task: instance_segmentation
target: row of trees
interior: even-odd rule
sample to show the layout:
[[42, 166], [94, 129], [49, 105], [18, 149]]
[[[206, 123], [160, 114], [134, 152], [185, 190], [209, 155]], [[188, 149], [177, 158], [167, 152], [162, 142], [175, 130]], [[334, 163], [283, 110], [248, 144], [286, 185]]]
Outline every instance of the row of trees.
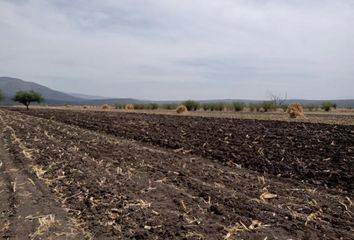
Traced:
[[[13, 101], [18, 102], [26, 106], [27, 110], [28, 110], [31, 103], [34, 102], [40, 103], [44, 101], [44, 99], [41, 94], [34, 91], [18, 91], [14, 96], [12, 99]], [[4, 100], [4, 96], [0, 89], [0, 102]]]
[[[262, 111], [267, 112], [271, 111], [275, 111], [278, 109], [283, 109], [285, 112], [289, 106], [283, 102], [285, 101], [275, 100], [273, 99], [269, 101], [265, 101], [257, 103], [251, 103], [247, 104], [242, 102], [235, 102], [231, 103], [215, 102], [204, 103], [202, 104], [196, 101], [190, 100], [185, 101], [180, 104], [187, 106], [188, 111], [195, 111], [201, 109], [208, 111], [219, 111], [228, 110], [241, 111], [247, 107], [251, 112], [258, 111], [256, 112]], [[304, 106], [311, 111], [317, 109], [321, 109], [328, 112], [332, 109], [336, 109], [337, 105], [334, 103], [329, 101], [325, 101], [318, 105], [314, 105]]]
[[[233, 111], [237, 112], [242, 111], [246, 108], [251, 112], [265, 112], [276, 111], [277, 109], [287, 110], [288, 106], [287, 104], [273, 101], [268, 101], [251, 103], [237, 102], [226, 103], [224, 102], [213, 102], [201, 103], [197, 101], [192, 100], [188, 100], [180, 103], [174, 103], [160, 104], [154, 103], [138, 104], [134, 104], [134, 110], [154, 110], [159, 109], [174, 110], [180, 105], [184, 105], [190, 111], [204, 110], [205, 111]], [[321, 109], [327, 112], [337, 107], [335, 103], [327, 101], [317, 105], [306, 105], [303, 107], [309, 111], [315, 111]], [[126, 104], [116, 104], [113, 106], [117, 109], [125, 109]]]

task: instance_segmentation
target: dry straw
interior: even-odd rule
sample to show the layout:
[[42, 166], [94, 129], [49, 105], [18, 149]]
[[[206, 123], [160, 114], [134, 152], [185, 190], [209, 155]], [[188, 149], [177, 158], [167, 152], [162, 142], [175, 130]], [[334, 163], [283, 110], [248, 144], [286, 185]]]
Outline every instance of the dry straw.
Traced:
[[304, 117], [304, 111], [302, 105], [299, 103], [294, 103], [290, 105], [289, 105], [287, 110], [287, 114], [288, 113], [290, 118]]
[[181, 105], [176, 108], [176, 112], [179, 114], [183, 113], [188, 112], [187, 107], [183, 105]]
[[108, 110], [110, 108], [108, 104], [104, 104], [102, 107], [103, 110]]
[[134, 105], [132, 104], [129, 104], [125, 105], [125, 110], [134, 110]]

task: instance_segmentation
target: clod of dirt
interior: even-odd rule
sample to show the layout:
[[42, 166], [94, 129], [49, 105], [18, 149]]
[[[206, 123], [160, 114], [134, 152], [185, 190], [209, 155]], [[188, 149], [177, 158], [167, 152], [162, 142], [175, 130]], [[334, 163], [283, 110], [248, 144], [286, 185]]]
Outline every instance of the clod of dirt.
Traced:
[[188, 112], [187, 107], [183, 105], [181, 105], [176, 108], [176, 112], [179, 114], [183, 113]]
[[304, 117], [304, 111], [302, 105], [299, 103], [293, 103], [288, 106], [287, 113], [288, 113], [290, 118]]
[[222, 210], [220, 209], [221, 208], [215, 205], [211, 205], [209, 209], [209, 211], [217, 215], [223, 215]]

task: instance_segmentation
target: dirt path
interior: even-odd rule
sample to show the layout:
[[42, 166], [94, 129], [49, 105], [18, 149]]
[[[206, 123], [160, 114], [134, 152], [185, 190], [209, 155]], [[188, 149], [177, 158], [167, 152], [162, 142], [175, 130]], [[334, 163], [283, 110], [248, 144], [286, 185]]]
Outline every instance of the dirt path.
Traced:
[[[50, 191], [34, 174], [30, 172], [29, 167], [32, 163], [31, 153], [21, 143], [17, 137], [13, 129], [5, 125], [3, 119], [0, 118], [1, 133], [0, 146], [0, 209], [1, 213], [0, 220], [0, 237], [6, 239], [83, 239], [84, 235], [81, 232], [70, 219]], [[5, 149], [3, 140], [5, 131], [11, 131], [11, 139], [5, 139], [5, 146], [10, 146], [24, 147], [20, 149], [26, 158], [19, 158], [13, 155], [9, 157], [8, 153]]]
[[[0, 115], [8, 127], [3, 133], [3, 138], [7, 139], [10, 154], [23, 162], [29, 155], [31, 159], [30, 170], [36, 172], [36, 177], [47, 185], [66, 209], [70, 216], [96, 239], [341, 239], [352, 239], [354, 227], [352, 220], [354, 209], [351, 198], [340, 192], [333, 193], [321, 188], [316, 189], [311, 185], [255, 172], [233, 166], [226, 166], [217, 161], [207, 159], [181, 151], [175, 151], [115, 137], [52, 121], [0, 110]], [[21, 143], [20, 147], [9, 142], [13, 138], [12, 133]]]

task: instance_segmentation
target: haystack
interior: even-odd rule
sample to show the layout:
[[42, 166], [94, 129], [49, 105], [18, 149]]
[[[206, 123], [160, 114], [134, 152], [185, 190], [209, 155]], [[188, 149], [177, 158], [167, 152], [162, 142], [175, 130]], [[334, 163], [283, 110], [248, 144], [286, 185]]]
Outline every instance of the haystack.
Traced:
[[104, 104], [103, 106], [102, 104], [102, 109], [104, 110], [108, 110], [110, 108], [108, 104]]
[[176, 112], [179, 114], [183, 113], [188, 112], [187, 107], [184, 105], [180, 105], [176, 108]]
[[302, 105], [299, 103], [293, 103], [289, 105], [287, 109], [287, 113], [288, 113], [290, 118], [304, 117], [304, 111]]
[[134, 110], [134, 105], [132, 104], [129, 104], [125, 105], [125, 110]]

